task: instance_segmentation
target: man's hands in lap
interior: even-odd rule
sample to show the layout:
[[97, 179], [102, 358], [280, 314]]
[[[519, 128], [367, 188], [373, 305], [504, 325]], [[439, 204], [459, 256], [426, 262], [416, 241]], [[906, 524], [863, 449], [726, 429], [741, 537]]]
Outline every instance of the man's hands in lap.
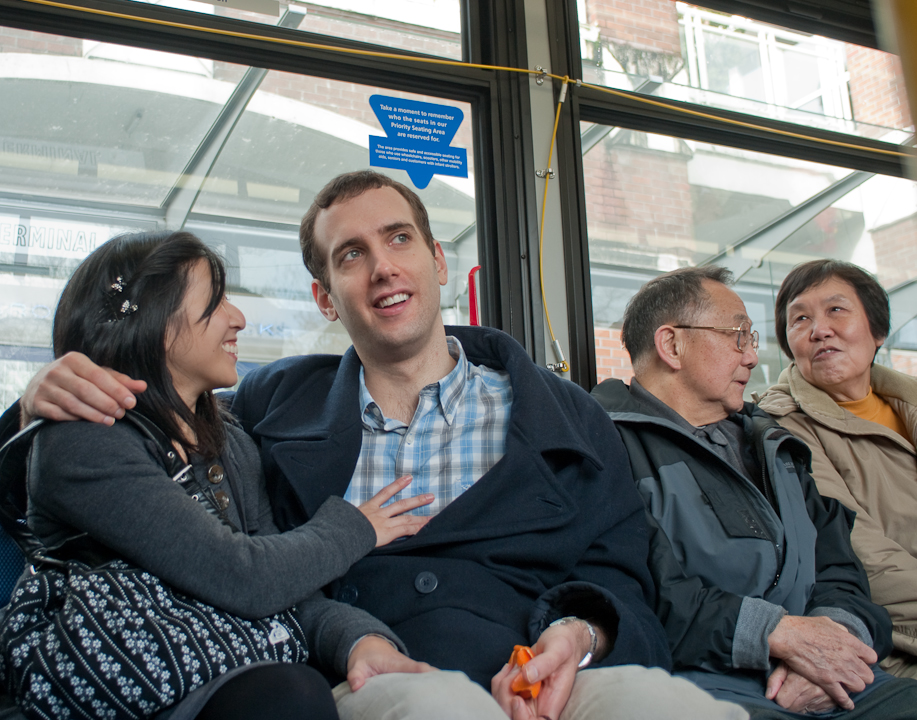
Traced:
[[826, 711], [835, 708], [836, 704], [824, 689], [790, 669], [785, 663], [781, 662], [768, 679], [766, 697], [774, 701], [782, 707], [793, 712], [806, 714]]
[[[875, 679], [870, 666], [878, 661], [876, 653], [850, 633], [841, 625], [825, 617], [785, 616], [768, 638], [771, 656], [780, 659], [788, 670], [822, 689], [837, 706], [849, 710], [855, 706], [847, 693], [861, 691]], [[768, 680], [766, 696], [777, 701], [781, 706], [789, 708], [784, 702], [796, 705], [796, 697], [813, 695], [810, 711], [814, 710], [813, 704], [823, 702], [814, 696], [814, 691], [778, 668]], [[785, 693], [782, 686], [791, 681]]]

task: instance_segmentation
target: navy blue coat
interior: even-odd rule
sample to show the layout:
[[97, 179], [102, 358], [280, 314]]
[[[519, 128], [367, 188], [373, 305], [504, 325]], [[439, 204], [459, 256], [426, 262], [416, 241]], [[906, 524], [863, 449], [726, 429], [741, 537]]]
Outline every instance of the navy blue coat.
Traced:
[[[461, 342], [470, 362], [509, 372], [514, 396], [504, 458], [414, 537], [376, 549], [327, 590], [333, 597], [365, 609], [388, 624], [405, 643], [412, 657], [440, 668], [461, 670], [485, 687], [508, 659], [514, 644], [532, 644], [549, 622], [568, 614], [593, 619], [604, 628], [615, 644], [601, 665], [636, 664], [671, 667], [664, 631], [652, 611], [656, 593], [647, 567], [648, 541], [643, 509], [619, 434], [601, 407], [580, 388], [535, 365], [515, 341], [503, 332], [481, 328], [448, 328]], [[358, 389], [360, 361], [352, 348], [342, 357], [322, 355], [287, 358], [247, 374], [234, 399], [233, 410], [261, 448], [271, 498], [280, 527], [290, 528], [309, 519], [328, 495], [342, 496], [350, 483], [362, 442]]]

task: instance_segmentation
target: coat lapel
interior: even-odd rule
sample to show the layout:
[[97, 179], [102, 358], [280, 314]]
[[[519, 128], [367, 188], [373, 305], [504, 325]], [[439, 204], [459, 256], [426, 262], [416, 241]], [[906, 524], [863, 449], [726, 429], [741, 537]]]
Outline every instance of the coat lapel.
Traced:
[[417, 535], [377, 551], [382, 552], [399, 552], [452, 542], [466, 542], [521, 535], [535, 531], [561, 527], [582, 511], [562, 485], [571, 475], [556, 476], [543, 457], [522, 438], [511, 433], [507, 439], [507, 455], [467, 490], [446, 507]]
[[[546, 377], [514, 342], [500, 332], [447, 327], [447, 332], [460, 338], [470, 362], [509, 372], [515, 392], [507, 436], [506, 455], [512, 458], [512, 464], [501, 461], [444, 510], [417, 536], [394, 544], [398, 551], [434, 543], [503, 536], [564, 524], [577, 510], [545, 459], [546, 452], [574, 453], [596, 468], [602, 467], [592, 446], [606, 439], [591, 437], [598, 429], [585, 428], [566, 393], [548, 385]], [[329, 495], [343, 496], [351, 480], [362, 445], [362, 427], [359, 404], [359, 360], [352, 346], [343, 357], [326, 396], [305, 377], [302, 387], [270, 411], [255, 429], [261, 437], [274, 439], [269, 449], [271, 459], [295, 491], [309, 518]], [[520, 494], [519, 487], [526, 487], [526, 495]]]
[[330, 389], [322, 396], [322, 388], [306, 379], [299, 389], [271, 410], [255, 428], [257, 434], [272, 441], [265, 449], [300, 501], [308, 517], [312, 517], [316, 511], [330, 495], [343, 496], [351, 480], [362, 442], [362, 427], [359, 416], [358, 380], [360, 367], [359, 359], [352, 347], [342, 357]]

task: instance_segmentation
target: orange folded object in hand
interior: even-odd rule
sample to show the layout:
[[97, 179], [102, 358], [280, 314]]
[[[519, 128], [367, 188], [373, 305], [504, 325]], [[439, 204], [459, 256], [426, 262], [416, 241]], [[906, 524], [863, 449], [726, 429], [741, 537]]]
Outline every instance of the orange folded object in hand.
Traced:
[[[541, 681], [537, 681], [531, 684], [527, 682], [523, 674], [519, 673], [511, 683], [511, 688], [514, 693], [525, 699], [537, 698], [541, 687]], [[526, 646], [515, 645], [510, 659], [510, 663], [521, 667], [531, 660], [534, 656], [530, 648]]]

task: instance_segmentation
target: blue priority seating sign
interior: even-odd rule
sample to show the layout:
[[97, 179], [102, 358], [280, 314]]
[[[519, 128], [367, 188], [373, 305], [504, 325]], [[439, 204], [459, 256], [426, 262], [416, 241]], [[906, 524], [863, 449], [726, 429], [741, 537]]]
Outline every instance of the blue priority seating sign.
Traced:
[[456, 107], [378, 95], [372, 95], [369, 102], [387, 137], [370, 136], [370, 166], [405, 170], [417, 188], [423, 189], [428, 186], [434, 174], [468, 177], [466, 149], [449, 146], [463, 119], [463, 112]]

